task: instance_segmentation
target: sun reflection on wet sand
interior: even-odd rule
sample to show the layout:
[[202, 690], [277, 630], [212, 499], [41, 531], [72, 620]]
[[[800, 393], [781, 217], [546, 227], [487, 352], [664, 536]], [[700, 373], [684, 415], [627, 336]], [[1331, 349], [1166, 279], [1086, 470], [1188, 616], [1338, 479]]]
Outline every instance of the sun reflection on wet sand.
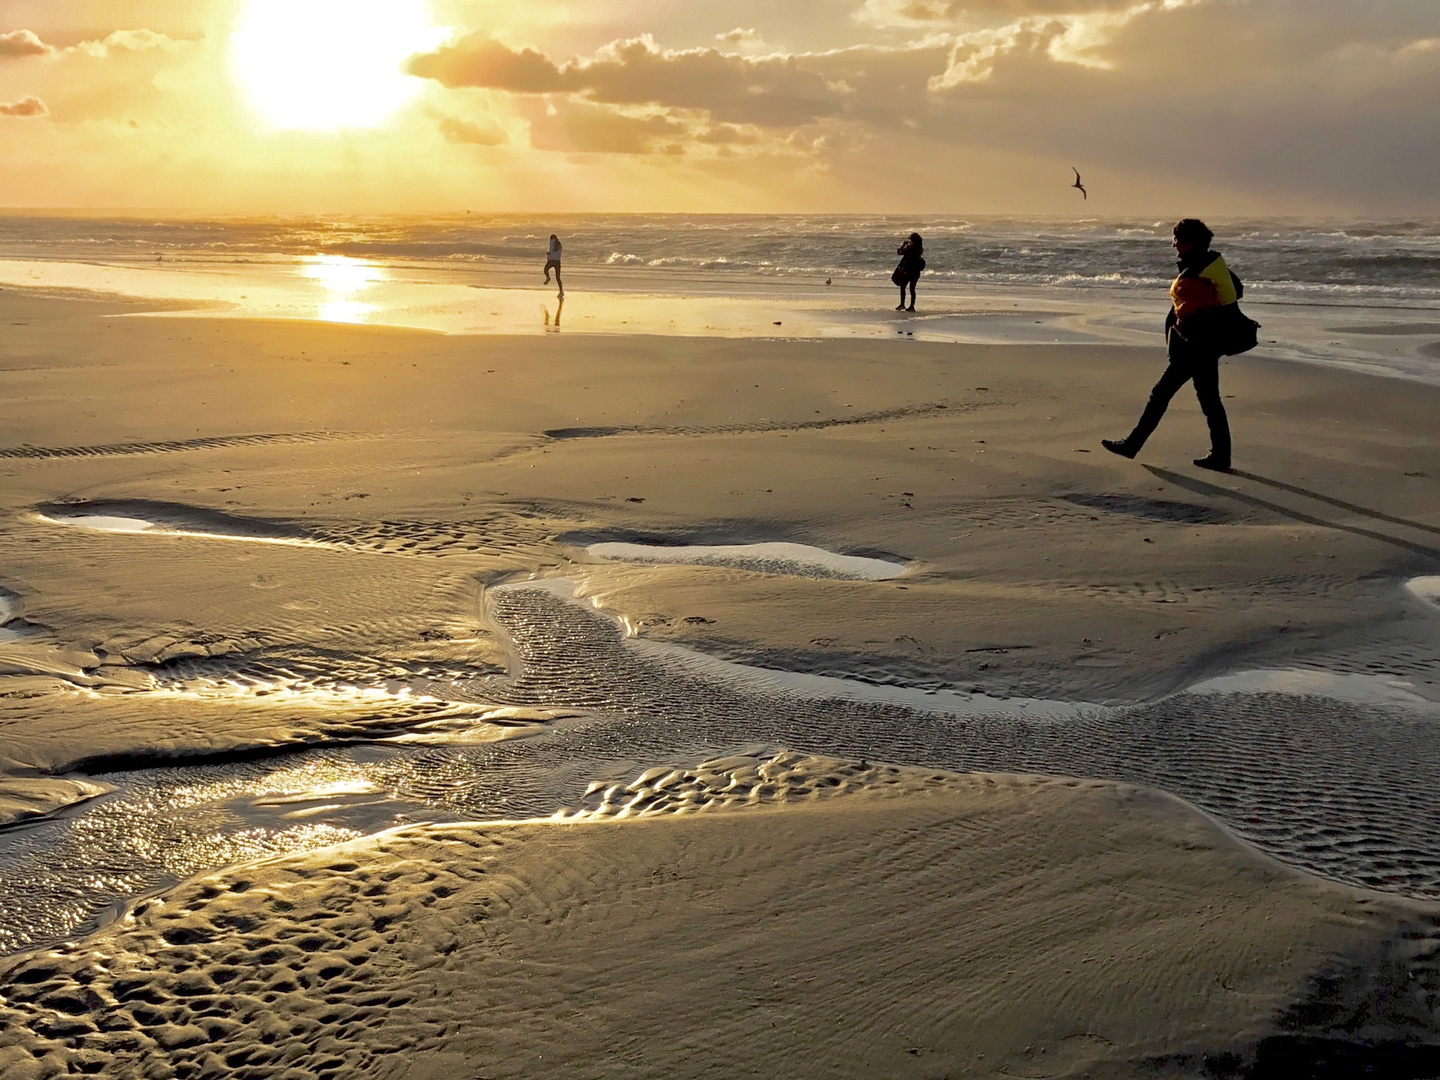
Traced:
[[203, 317], [287, 319], [396, 327], [452, 334], [536, 334], [557, 332], [562, 322], [568, 332], [760, 338], [895, 337], [936, 340], [1087, 342], [1124, 338], [1124, 333], [1061, 325], [1075, 316], [1074, 303], [1049, 300], [1002, 313], [993, 302], [956, 291], [935, 295], [935, 316], [898, 318], [867, 289], [820, 296], [800, 288], [777, 294], [775, 282], [740, 284], [713, 293], [677, 295], [667, 292], [636, 291], [634, 277], [596, 269], [593, 290], [567, 292], [562, 309], [551, 291], [516, 286], [519, 279], [496, 270], [478, 281], [479, 272], [388, 265], [343, 255], [315, 255], [269, 262], [177, 267], [106, 265], [0, 259], [0, 286], [40, 289], [78, 289], [157, 302], [163, 309], [133, 313], [139, 317]]
[[303, 260], [299, 268], [300, 275], [316, 282], [328, 293], [330, 298], [319, 303], [316, 314], [321, 321], [341, 323], [364, 323], [376, 309], [376, 305], [355, 298], [377, 284], [389, 279], [389, 275], [384, 268], [364, 261], [341, 255], [315, 255]]

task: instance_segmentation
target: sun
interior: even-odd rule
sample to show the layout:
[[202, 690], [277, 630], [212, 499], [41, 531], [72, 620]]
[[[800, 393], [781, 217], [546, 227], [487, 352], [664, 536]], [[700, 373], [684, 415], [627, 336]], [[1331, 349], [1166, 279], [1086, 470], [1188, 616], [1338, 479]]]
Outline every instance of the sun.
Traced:
[[402, 73], [403, 62], [414, 53], [435, 47], [447, 34], [431, 22], [426, 0], [248, 0], [239, 28], [232, 37], [234, 67], [252, 104], [275, 129], [330, 130], [352, 127], [369, 128], [382, 123], [414, 95], [421, 81]]

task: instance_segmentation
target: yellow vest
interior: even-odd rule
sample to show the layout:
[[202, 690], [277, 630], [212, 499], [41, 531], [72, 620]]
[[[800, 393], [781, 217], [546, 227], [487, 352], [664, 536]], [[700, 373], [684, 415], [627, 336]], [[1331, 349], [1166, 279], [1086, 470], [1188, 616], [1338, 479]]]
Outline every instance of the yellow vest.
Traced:
[[1232, 276], [1222, 257], [1218, 256], [1199, 274], [1198, 278], [1177, 277], [1172, 284], [1170, 292], [1172, 302], [1178, 314], [1183, 317], [1205, 308], [1235, 304], [1238, 300]]

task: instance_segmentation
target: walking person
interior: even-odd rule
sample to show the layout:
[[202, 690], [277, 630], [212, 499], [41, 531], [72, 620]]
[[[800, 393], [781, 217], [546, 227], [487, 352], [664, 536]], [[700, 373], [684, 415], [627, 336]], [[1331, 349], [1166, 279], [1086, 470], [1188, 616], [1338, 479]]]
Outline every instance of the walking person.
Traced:
[[[920, 276], [926, 265], [923, 255], [923, 240], [920, 234], [912, 232], [896, 250], [900, 260], [892, 276], [892, 282], [900, 287], [900, 302], [896, 310], [913, 312], [915, 308], [915, 288]], [[906, 301], [906, 291], [908, 285], [910, 299], [907, 307]]]
[[564, 295], [563, 283], [561, 276], [562, 245], [555, 234], [550, 234], [546, 261], [544, 269], [544, 277], [546, 285], [550, 283], [550, 276], [552, 269], [555, 273], [555, 279], [560, 297]]
[[1123, 457], [1133, 459], [1157, 427], [1174, 395], [1187, 381], [1191, 381], [1208, 424], [1211, 444], [1209, 455], [1193, 462], [1199, 467], [1223, 472], [1231, 469], [1231, 435], [1219, 388], [1218, 364], [1222, 355], [1233, 354], [1254, 347], [1254, 324], [1240, 313], [1237, 302], [1243, 294], [1243, 284], [1227, 267], [1222, 257], [1210, 248], [1214, 233], [1202, 222], [1188, 217], [1174, 225], [1173, 240], [1179, 272], [1171, 287], [1172, 308], [1165, 321], [1169, 364], [1153, 389], [1145, 409], [1131, 434], [1120, 440], [1102, 440], [1102, 447]]

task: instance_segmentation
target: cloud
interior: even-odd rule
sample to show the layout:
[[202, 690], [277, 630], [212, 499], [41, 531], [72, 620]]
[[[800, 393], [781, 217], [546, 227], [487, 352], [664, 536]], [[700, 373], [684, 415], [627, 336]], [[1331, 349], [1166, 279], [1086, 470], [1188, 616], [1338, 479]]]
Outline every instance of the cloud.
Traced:
[[1082, 15], [1132, 7], [1136, 0], [979, 0], [868, 0], [852, 16], [857, 23], [880, 28], [911, 28], [955, 25], [967, 21], [973, 24], [988, 17], [1001, 19], [1031, 16]]
[[498, 146], [508, 142], [508, 135], [504, 128], [492, 120], [470, 121], [449, 117], [443, 117], [438, 128], [448, 143], [484, 146]]
[[725, 47], [750, 55], [772, 51], [760, 32], [755, 28], [738, 27], [715, 35], [715, 40]]
[[105, 58], [118, 53], [134, 53], [155, 49], [172, 52], [184, 47], [188, 43], [148, 29], [116, 30], [104, 38], [82, 41], [72, 51], [81, 52], [96, 58]]
[[700, 142], [718, 146], [727, 146], [755, 144], [761, 140], [761, 131], [754, 127], [744, 127], [727, 123], [721, 123], [699, 133], [696, 137]]
[[566, 152], [638, 155], [675, 152], [672, 148], [679, 145], [690, 133], [687, 125], [663, 113], [636, 115], [581, 100], [569, 101], [552, 109], [537, 110], [531, 121], [531, 144], [535, 149]]
[[0, 116], [25, 117], [41, 117], [48, 114], [48, 110], [43, 101], [34, 97], [27, 97], [18, 102], [9, 104], [0, 103]]
[[153, 49], [173, 52], [190, 43], [147, 29], [128, 29], [115, 31], [102, 38], [88, 39], [63, 49], [48, 44], [32, 31], [22, 29], [0, 34], [0, 60], [31, 57], [57, 57], [67, 54], [81, 54], [96, 58], [106, 58], [117, 53], [136, 53]]
[[762, 41], [761, 35], [753, 28], [737, 27], [729, 31], [715, 35], [715, 40], [733, 46], [738, 46], [758, 43]]
[[946, 70], [929, 81], [929, 88], [938, 91], [990, 79], [998, 59], [1014, 54], [1045, 57], [1052, 61], [1080, 66], [1107, 69], [1116, 63], [1102, 52], [1112, 43], [1116, 33], [1141, 17], [1201, 5], [1208, 0], [1145, 0], [1112, 10], [1095, 10], [1081, 14], [1024, 16], [1009, 24], [961, 33], [954, 38]]
[[514, 50], [483, 35], [472, 35], [437, 51], [412, 58], [409, 73], [438, 81], [448, 87], [481, 87], [525, 94], [568, 93], [601, 103], [632, 106], [645, 105], [703, 111], [720, 121], [790, 128], [840, 112], [840, 95], [819, 73], [802, 68], [792, 56], [745, 57], [712, 49], [662, 50], [647, 36], [610, 43], [590, 57], [559, 64], [533, 49]]
[[960, 4], [946, 0], [866, 0], [865, 4], [853, 14], [854, 20], [863, 25], [884, 29], [895, 28], [913, 28], [952, 24], [961, 11]]
[[55, 49], [44, 42], [30, 30], [22, 29], [6, 33], [0, 33], [0, 59], [7, 59], [49, 55], [54, 53]]
[[448, 87], [479, 87], [505, 90], [517, 93], [551, 93], [568, 89], [565, 75], [556, 64], [543, 54], [531, 48], [512, 50], [499, 42], [475, 33], [433, 53], [417, 55], [406, 65], [409, 74], [434, 80]]

